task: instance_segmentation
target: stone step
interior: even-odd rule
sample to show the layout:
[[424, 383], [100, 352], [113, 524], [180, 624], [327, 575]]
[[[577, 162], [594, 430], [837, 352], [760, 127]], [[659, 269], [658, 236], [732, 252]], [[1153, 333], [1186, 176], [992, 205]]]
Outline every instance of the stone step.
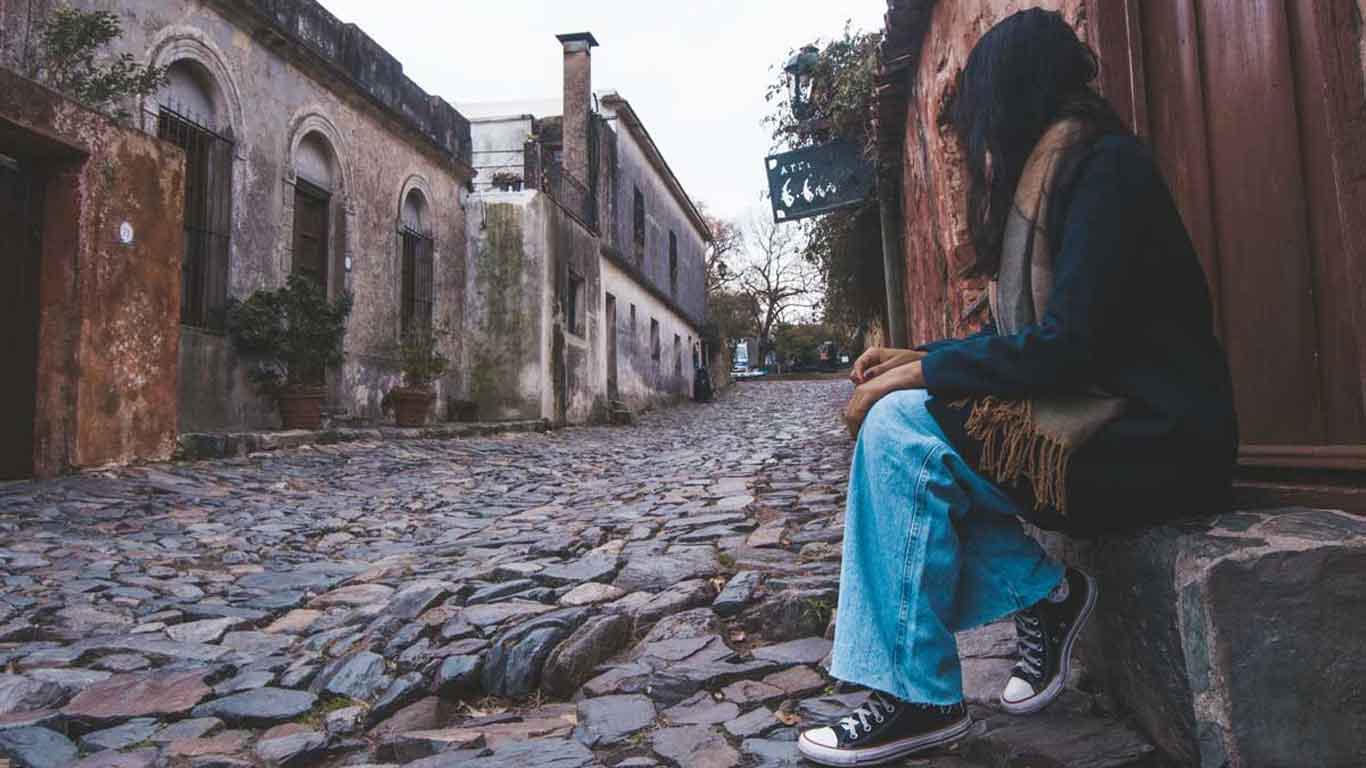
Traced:
[[1095, 617], [1079, 644], [1079, 656], [1113, 706], [1128, 715], [1172, 762], [1183, 765], [1358, 765], [1366, 750], [1366, 698], [1361, 693], [1366, 664], [1366, 520], [1333, 510], [1289, 509], [1233, 513], [1181, 525], [1160, 527], [1136, 534], [1079, 541], [1044, 533], [1045, 544], [1056, 554], [1096, 575], [1101, 591]]

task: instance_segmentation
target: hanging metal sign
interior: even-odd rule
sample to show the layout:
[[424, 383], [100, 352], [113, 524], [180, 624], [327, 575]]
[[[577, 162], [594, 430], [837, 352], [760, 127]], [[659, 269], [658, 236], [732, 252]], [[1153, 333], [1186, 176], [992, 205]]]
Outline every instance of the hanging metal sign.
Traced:
[[875, 176], [873, 164], [865, 158], [857, 146], [845, 140], [839, 140], [830, 143], [769, 156], [765, 162], [775, 223], [792, 221], [858, 205], [865, 200], [874, 188]]

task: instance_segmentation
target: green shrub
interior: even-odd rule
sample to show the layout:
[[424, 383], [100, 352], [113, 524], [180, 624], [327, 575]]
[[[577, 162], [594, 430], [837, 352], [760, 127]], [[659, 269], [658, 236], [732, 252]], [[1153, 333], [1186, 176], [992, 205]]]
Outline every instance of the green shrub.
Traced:
[[244, 301], [231, 300], [227, 312], [227, 328], [238, 349], [244, 354], [260, 358], [250, 377], [268, 394], [321, 386], [325, 370], [341, 364], [344, 358], [343, 345], [347, 322], [352, 306], [352, 296], [347, 292], [334, 301], [329, 301], [323, 289], [314, 280], [292, 274], [282, 289], [257, 291]]
[[404, 335], [399, 348], [400, 363], [406, 385], [415, 388], [426, 388], [447, 370], [450, 361], [441, 352], [439, 348], [441, 340], [450, 335], [447, 330], [424, 323], [419, 323]]

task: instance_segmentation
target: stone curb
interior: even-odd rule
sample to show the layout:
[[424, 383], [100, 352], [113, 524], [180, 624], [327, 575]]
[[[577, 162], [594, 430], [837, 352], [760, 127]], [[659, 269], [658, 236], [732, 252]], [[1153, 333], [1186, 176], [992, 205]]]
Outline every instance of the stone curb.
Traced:
[[190, 461], [229, 458], [255, 453], [297, 448], [305, 446], [367, 441], [410, 440], [446, 440], [514, 433], [548, 432], [551, 428], [549, 422], [543, 419], [496, 422], [459, 422], [419, 428], [403, 428], [388, 426], [356, 428], [334, 428], [319, 430], [291, 430], [215, 433], [182, 433], [177, 438], [177, 446], [172, 458], [176, 461]]

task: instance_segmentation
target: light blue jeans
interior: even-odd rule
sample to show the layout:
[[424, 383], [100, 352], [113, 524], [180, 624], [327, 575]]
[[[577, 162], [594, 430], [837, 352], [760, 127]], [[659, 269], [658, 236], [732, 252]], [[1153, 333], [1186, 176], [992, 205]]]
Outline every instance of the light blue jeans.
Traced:
[[1064, 569], [1021, 529], [1018, 505], [964, 462], [926, 408], [927, 394], [921, 389], [888, 394], [872, 408], [861, 429], [852, 463], [844, 534], [842, 572], [831, 674], [839, 679], [888, 693], [908, 702], [945, 705], [963, 701], [960, 663], [954, 633], [994, 621], [1042, 600], [1061, 581]]

